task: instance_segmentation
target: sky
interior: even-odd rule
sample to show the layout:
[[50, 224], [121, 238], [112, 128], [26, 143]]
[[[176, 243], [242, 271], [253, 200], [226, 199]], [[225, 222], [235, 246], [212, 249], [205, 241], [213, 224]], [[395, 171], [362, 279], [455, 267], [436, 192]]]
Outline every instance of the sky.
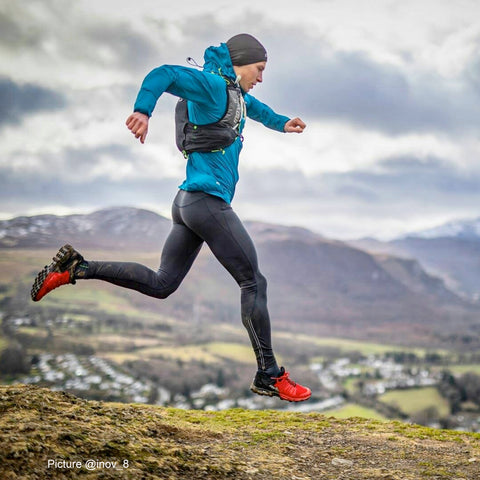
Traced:
[[247, 32], [257, 37], [267, 49], [269, 58], [262, 83], [249, 92], [281, 114], [302, 118], [308, 125], [303, 134], [281, 134], [249, 119], [244, 132], [245, 141], [240, 161], [240, 179], [232, 206], [242, 219], [303, 226], [328, 237], [343, 239], [370, 237], [386, 240], [454, 220], [480, 217], [480, 3], [476, 0], [302, 0], [301, 5], [282, 0], [256, 2], [129, 0], [33, 0], [0, 3], [0, 219], [21, 215], [86, 213], [115, 205], [143, 207], [169, 217], [172, 200], [185, 174], [185, 161], [174, 145], [174, 97], [165, 93], [157, 103], [145, 145], [141, 145], [124, 126], [145, 74], [163, 64], [185, 65], [189, 55], [201, 64], [205, 47], [218, 45], [237, 33]]

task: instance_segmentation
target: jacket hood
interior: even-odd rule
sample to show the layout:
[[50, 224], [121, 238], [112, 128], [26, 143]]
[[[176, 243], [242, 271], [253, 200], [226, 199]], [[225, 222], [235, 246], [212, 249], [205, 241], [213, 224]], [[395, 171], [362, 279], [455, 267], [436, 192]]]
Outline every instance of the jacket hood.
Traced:
[[236, 79], [236, 75], [234, 71], [228, 48], [226, 43], [221, 43], [220, 46], [212, 46], [206, 49], [204, 55], [204, 70], [209, 72], [223, 75], [234, 80]]

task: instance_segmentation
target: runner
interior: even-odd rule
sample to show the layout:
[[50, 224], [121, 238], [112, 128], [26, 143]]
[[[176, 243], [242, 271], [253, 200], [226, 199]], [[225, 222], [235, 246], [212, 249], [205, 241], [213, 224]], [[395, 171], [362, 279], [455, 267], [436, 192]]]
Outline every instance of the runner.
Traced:
[[241, 288], [241, 318], [250, 338], [259, 368], [251, 385], [251, 391], [261, 395], [275, 396], [288, 401], [303, 401], [311, 397], [310, 389], [293, 382], [284, 368], [278, 366], [272, 349], [270, 320], [267, 308], [267, 283], [258, 266], [257, 255], [252, 240], [231, 206], [238, 177], [238, 162], [243, 140], [242, 133], [247, 116], [269, 128], [282, 132], [302, 133], [306, 125], [300, 118], [290, 118], [280, 115], [248, 93], [257, 83], [262, 82], [267, 60], [267, 52], [261, 43], [250, 34], [238, 34], [219, 46], [210, 46], [205, 52], [203, 70], [188, 67], [165, 65], [155, 69], [145, 77], [134, 106], [134, 113], [127, 118], [126, 125], [140, 142], [144, 144], [148, 131], [149, 120], [160, 96], [166, 92], [179, 97], [175, 113], [177, 146], [187, 160], [186, 179], [180, 186], [172, 207], [172, 228], [163, 248], [160, 267], [156, 272], [139, 263], [88, 261], [70, 245], [64, 245], [50, 263], [37, 275], [31, 294], [33, 300], [38, 301], [55, 288], [84, 279], [102, 280], [160, 299], [166, 298], [178, 288], [191, 267], [203, 243], [207, 243], [214, 255], [233, 277]]

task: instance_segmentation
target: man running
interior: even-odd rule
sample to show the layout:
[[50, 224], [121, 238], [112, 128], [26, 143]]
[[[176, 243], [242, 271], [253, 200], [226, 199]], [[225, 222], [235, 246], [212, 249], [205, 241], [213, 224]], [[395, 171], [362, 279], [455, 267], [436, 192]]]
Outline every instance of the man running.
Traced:
[[69, 245], [62, 247], [49, 265], [38, 274], [31, 292], [32, 300], [38, 301], [60, 285], [73, 284], [79, 279], [99, 279], [161, 299], [166, 298], [176, 290], [190, 269], [205, 241], [215, 256], [237, 282], [241, 290], [241, 320], [248, 332], [256, 357], [258, 368], [250, 389], [260, 395], [275, 396], [288, 401], [303, 401], [311, 397], [310, 389], [293, 382], [283, 367], [279, 368], [272, 349], [270, 320], [267, 308], [266, 280], [259, 270], [256, 251], [251, 238], [230, 205], [238, 178], [238, 162], [243, 140], [242, 131], [247, 116], [276, 131], [301, 133], [307, 125], [299, 118], [290, 118], [280, 115], [248, 93], [262, 79], [267, 60], [267, 52], [261, 43], [250, 34], [239, 34], [217, 47], [211, 46], [205, 50], [203, 71], [188, 67], [165, 65], [155, 69], [145, 77], [134, 106], [134, 113], [127, 118], [126, 125], [141, 143], [145, 142], [150, 117], [160, 96], [166, 92], [179, 97], [175, 113], [177, 145], [187, 159], [186, 178], [180, 187], [172, 206], [172, 228], [163, 248], [160, 267], [157, 272], [137, 263], [117, 262], [87, 261]]

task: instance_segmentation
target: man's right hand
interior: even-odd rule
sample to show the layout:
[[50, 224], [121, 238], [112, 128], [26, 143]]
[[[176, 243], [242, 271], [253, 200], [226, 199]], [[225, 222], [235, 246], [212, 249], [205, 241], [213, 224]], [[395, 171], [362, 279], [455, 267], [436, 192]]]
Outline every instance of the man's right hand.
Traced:
[[135, 138], [139, 138], [142, 145], [145, 141], [148, 130], [149, 117], [142, 113], [138, 112], [134, 112], [134, 113], [130, 115], [126, 121], [127, 128], [135, 135]]

